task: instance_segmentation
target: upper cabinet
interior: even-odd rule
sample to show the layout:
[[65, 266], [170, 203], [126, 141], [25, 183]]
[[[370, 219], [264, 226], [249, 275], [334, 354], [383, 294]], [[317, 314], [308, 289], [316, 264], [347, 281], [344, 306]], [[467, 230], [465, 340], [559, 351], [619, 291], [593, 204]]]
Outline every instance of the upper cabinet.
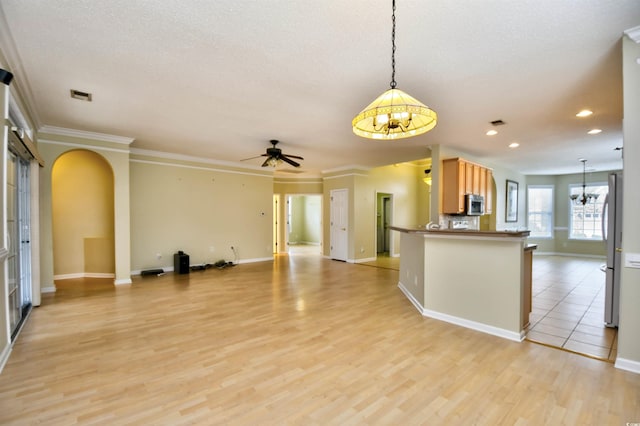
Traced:
[[442, 213], [449, 214], [461, 214], [465, 212], [465, 194], [474, 194], [483, 196], [485, 200], [485, 214], [492, 214], [492, 170], [481, 165], [459, 158], [443, 159], [442, 176]]

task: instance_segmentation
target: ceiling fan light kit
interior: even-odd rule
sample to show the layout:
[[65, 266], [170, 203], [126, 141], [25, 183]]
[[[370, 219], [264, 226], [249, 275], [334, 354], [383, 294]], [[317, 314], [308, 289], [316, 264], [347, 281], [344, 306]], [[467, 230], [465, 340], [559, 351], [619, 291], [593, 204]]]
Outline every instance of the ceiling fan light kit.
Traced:
[[294, 159], [303, 160], [304, 158], [300, 156], [295, 155], [283, 154], [281, 149], [277, 148], [276, 146], [280, 141], [273, 139], [269, 141], [272, 145], [272, 147], [267, 148], [266, 153], [255, 157], [247, 158], [240, 161], [244, 161], [249, 160], [261, 157], [267, 157], [263, 163], [261, 167], [276, 167], [283, 162], [285, 162], [296, 168], [301, 166], [298, 162], [293, 160]]
[[395, 0], [392, 0], [392, 78], [390, 84], [390, 89], [386, 91], [359, 113], [352, 121], [353, 132], [357, 135], [365, 138], [387, 140], [406, 138], [423, 134], [434, 128], [437, 123], [437, 115], [435, 111], [401, 90], [396, 88], [397, 84], [395, 80], [395, 52], [396, 48], [395, 41]]

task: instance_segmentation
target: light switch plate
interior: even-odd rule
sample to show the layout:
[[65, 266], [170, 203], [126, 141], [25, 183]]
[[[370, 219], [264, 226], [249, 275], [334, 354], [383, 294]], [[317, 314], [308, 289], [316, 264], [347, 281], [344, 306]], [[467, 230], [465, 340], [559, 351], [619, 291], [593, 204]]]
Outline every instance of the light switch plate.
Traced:
[[640, 253], [625, 253], [625, 267], [634, 268], [640, 268]]

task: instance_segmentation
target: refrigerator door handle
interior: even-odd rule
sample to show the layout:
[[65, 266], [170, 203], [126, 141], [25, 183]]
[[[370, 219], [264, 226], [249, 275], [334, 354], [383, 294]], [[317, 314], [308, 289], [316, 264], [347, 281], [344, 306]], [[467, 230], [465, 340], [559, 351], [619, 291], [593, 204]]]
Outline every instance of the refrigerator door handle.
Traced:
[[608, 210], [609, 194], [606, 194], [605, 197], [603, 204], [603, 208], [601, 216], [601, 221], [602, 237], [603, 241], [607, 242], [607, 226], [606, 219]]

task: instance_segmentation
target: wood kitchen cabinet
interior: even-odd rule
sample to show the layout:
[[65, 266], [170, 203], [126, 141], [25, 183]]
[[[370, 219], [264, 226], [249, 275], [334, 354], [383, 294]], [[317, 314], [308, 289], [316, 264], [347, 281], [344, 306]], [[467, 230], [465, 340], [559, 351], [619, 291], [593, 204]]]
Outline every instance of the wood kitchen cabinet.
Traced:
[[443, 169], [442, 174], [443, 178], [442, 189], [442, 213], [449, 214], [461, 214], [465, 212], [465, 194], [475, 194], [482, 195], [485, 199], [485, 214], [491, 214], [492, 190], [492, 171], [484, 166], [459, 158], [451, 158], [442, 161]]
[[467, 167], [468, 163], [461, 159], [457, 158], [443, 160], [442, 179], [442, 212], [449, 214], [459, 214], [465, 212], [465, 196], [467, 189], [472, 186], [472, 182], [466, 180], [467, 172]]

